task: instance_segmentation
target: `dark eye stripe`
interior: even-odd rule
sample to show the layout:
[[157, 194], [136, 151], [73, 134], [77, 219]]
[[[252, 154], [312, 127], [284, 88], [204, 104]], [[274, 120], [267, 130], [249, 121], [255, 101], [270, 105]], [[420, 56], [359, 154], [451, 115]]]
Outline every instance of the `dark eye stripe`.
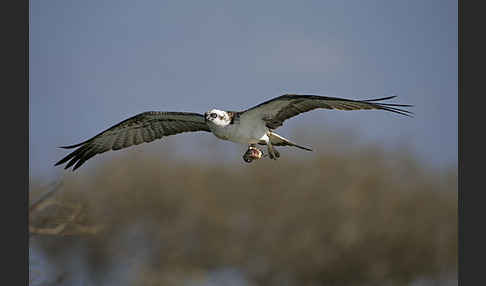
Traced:
[[216, 118], [217, 116], [217, 114], [215, 113], [211, 113], [211, 115], [209, 115], [213, 118]]

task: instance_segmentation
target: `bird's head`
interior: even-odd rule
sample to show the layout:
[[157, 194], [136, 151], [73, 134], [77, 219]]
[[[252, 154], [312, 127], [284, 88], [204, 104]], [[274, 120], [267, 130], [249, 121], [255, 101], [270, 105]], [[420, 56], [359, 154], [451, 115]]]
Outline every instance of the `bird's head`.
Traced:
[[207, 122], [218, 126], [223, 127], [229, 124], [230, 124], [231, 120], [230, 115], [225, 111], [214, 109], [212, 109], [204, 114], [204, 116]]

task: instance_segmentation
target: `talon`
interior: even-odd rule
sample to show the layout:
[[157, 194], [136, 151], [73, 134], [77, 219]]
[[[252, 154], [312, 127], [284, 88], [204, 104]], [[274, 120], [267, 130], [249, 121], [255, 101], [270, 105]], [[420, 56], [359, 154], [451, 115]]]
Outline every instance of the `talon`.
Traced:
[[280, 157], [280, 153], [275, 149], [270, 150], [269, 148], [268, 151], [268, 157], [271, 159], [276, 160]]

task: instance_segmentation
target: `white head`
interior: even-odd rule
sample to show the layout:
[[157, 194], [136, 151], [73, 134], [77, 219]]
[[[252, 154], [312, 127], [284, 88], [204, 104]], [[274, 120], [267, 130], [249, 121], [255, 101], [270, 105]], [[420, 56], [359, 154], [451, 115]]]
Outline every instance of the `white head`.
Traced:
[[205, 118], [208, 123], [211, 123], [218, 126], [223, 127], [229, 124], [230, 124], [231, 120], [230, 114], [227, 113], [229, 112], [219, 110], [217, 109], [212, 109], [204, 114]]

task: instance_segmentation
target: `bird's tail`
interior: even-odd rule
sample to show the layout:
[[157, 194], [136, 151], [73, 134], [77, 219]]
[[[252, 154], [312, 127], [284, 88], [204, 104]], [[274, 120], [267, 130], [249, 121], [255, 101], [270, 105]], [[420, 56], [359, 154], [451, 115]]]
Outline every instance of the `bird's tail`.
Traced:
[[311, 151], [313, 150], [310, 148], [298, 145], [283, 137], [275, 133], [271, 132], [269, 132], [269, 138], [273, 146], [291, 146], [299, 148], [304, 150]]

